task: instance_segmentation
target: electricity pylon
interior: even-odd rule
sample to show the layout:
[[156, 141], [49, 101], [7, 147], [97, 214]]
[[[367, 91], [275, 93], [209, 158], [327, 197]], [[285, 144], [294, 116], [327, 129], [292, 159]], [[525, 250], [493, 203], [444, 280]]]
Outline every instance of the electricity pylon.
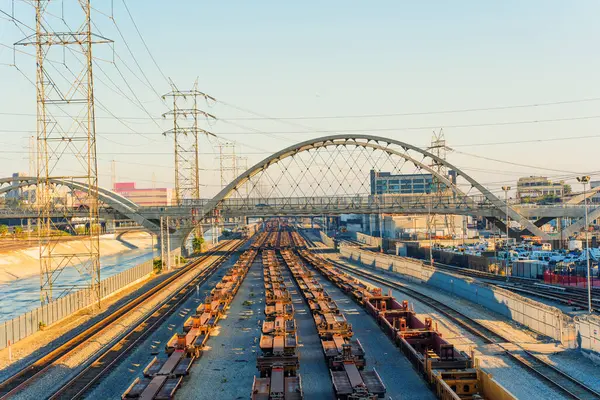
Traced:
[[[49, 11], [50, 0], [37, 0], [34, 7], [36, 15], [35, 33], [14, 44], [36, 48], [37, 133], [36, 204], [38, 209], [37, 228], [39, 243], [40, 275], [40, 294], [42, 305], [55, 299], [57, 290], [64, 292], [80, 285], [61, 286], [57, 280], [66, 267], [73, 266], [79, 271], [91, 298], [90, 302], [100, 304], [100, 255], [99, 242], [100, 226], [98, 206], [98, 173], [97, 169], [92, 45], [112, 41], [92, 33], [91, 9], [90, 0], [78, 0], [78, 5], [62, 15], [62, 23], [72, 22], [80, 30], [69, 32], [53, 30], [49, 21], [61, 14], [61, 9]], [[64, 229], [81, 234], [84, 248], [77, 251], [58, 248], [60, 233]], [[71, 222], [67, 222], [67, 226], [58, 226], [52, 218], [56, 212], [64, 213], [64, 220], [71, 221], [73, 205], [85, 212], [84, 223], [77, 227]], [[58, 180], [69, 180], [78, 188], [72, 191], [71, 201], [58, 190]], [[71, 117], [66, 121], [58, 117], [66, 114]], [[52, 59], [61, 59], [60, 64]]]
[[173, 128], [165, 132], [164, 135], [172, 134], [174, 139], [175, 179], [175, 195], [177, 205], [181, 205], [184, 199], [192, 199], [196, 200], [200, 198], [199, 150], [198, 135], [215, 136], [215, 135], [199, 127], [199, 117], [203, 117], [209, 120], [216, 120], [215, 116], [204, 111], [198, 109], [198, 99], [203, 98], [207, 101], [216, 101], [214, 98], [198, 90], [197, 80], [191, 90], [181, 91], [171, 81], [172, 91], [164, 95], [163, 100], [171, 96], [173, 109], [162, 116], [173, 116]]

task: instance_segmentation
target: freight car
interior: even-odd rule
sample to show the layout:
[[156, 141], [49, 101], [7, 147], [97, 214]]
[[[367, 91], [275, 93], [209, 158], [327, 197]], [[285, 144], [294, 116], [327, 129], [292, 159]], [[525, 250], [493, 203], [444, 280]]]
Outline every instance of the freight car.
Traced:
[[259, 377], [254, 377], [251, 398], [255, 400], [294, 400], [303, 398], [301, 379], [298, 373], [299, 367], [299, 360], [297, 349], [296, 327], [291, 297], [287, 288], [283, 283], [280, 264], [272, 250], [265, 250], [262, 255], [264, 283], [266, 291], [265, 304], [266, 319], [263, 323], [259, 346], [262, 354], [257, 357], [257, 368], [259, 372]]
[[196, 314], [187, 319], [182, 328], [183, 333], [176, 333], [167, 343], [165, 347], [166, 358], [160, 357], [154, 357], [144, 370], [142, 378], [136, 378], [123, 394], [121, 399], [148, 399], [163, 400], [172, 399], [183, 380], [193, 365], [194, 360], [200, 357], [203, 348], [210, 335], [210, 330], [216, 323], [237, 292], [257, 254], [256, 250], [252, 249], [244, 252], [212, 291], [204, 303], [197, 308]]
[[321, 339], [322, 346], [329, 368], [337, 369], [341, 367], [345, 360], [351, 360], [360, 369], [364, 368], [366, 364], [365, 357], [365, 352], [359, 340], [355, 339], [347, 339], [340, 335], [334, 335], [330, 338], [325, 338]]
[[251, 400], [303, 400], [303, 395], [300, 375], [296, 376], [286, 376], [283, 367], [276, 367], [271, 370], [271, 375], [267, 377], [261, 378], [254, 377]]
[[306, 263], [313, 266], [325, 277], [348, 294], [360, 304], [364, 305], [368, 313], [375, 319], [382, 329], [422, 374], [434, 389], [440, 399], [467, 399], [484, 398], [480, 393], [477, 371], [473, 366], [472, 359], [466, 353], [456, 350], [453, 345], [442, 338], [442, 334], [438, 331], [431, 318], [419, 319], [409, 305], [407, 301], [399, 302], [390, 293], [383, 295], [381, 289], [366, 284], [343, 272], [327, 261], [305, 250], [300, 250], [299, 254]]
[[297, 231], [292, 231], [291, 234], [292, 239], [295, 247], [298, 248], [305, 248], [307, 247], [307, 243]]
[[281, 255], [295, 279], [306, 302], [310, 307], [321, 340], [324, 356], [329, 368], [333, 387], [337, 399], [344, 400], [372, 400], [384, 397], [386, 391], [385, 386], [375, 369], [368, 371], [364, 370], [366, 363], [364, 350], [358, 340], [352, 340], [352, 327], [334, 302], [297, 255], [290, 250], [282, 250]]

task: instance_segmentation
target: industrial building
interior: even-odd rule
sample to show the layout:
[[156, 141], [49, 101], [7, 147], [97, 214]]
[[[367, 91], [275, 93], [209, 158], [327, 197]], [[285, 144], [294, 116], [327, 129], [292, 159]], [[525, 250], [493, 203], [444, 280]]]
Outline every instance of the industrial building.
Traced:
[[114, 184], [113, 190], [114, 192], [123, 196], [141, 206], [168, 206], [173, 204], [173, 200], [172, 189], [168, 188], [137, 188], [135, 182], [118, 182]]
[[419, 194], [430, 193], [433, 183], [433, 175], [429, 174], [408, 174], [394, 175], [389, 172], [379, 172], [372, 170], [370, 172], [371, 194]]

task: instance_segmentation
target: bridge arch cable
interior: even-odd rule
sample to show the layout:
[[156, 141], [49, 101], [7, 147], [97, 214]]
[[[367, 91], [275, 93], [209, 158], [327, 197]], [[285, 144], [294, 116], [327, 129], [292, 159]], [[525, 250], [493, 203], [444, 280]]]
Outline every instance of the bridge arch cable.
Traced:
[[[427, 151], [415, 146], [393, 139], [376, 136], [355, 134], [351, 135], [336, 135], [308, 140], [284, 149], [260, 161], [239, 176], [211, 200], [202, 210], [205, 214], [218, 207], [224, 212], [244, 209], [248, 212], [263, 209], [264, 214], [282, 209], [295, 209], [305, 213], [314, 212], [317, 208], [329, 213], [371, 213], [388, 209], [421, 212], [426, 205], [433, 202], [432, 197], [422, 194], [414, 195], [404, 194], [402, 189], [397, 189], [397, 195], [379, 195], [371, 181], [374, 174], [392, 172], [396, 175], [402, 174], [415, 175], [416, 186], [423, 190], [427, 178], [433, 177], [443, 184], [446, 195], [435, 199], [436, 212], [448, 213], [458, 207], [472, 211], [482, 207], [495, 208], [500, 216], [505, 212], [506, 204], [490, 191], [457, 167]], [[455, 183], [432, 168], [435, 163], [441, 163], [470, 187], [466, 193]], [[518, 222], [526, 229], [538, 235], [539, 229], [509, 206], [508, 217]], [[248, 192], [247, 197], [228, 200], [233, 192], [244, 193], [244, 184]]]

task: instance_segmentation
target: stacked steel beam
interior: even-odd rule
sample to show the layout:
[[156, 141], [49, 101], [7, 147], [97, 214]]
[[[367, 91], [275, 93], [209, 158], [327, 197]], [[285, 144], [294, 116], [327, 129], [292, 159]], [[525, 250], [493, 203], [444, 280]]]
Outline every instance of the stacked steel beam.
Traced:
[[269, 400], [273, 399], [294, 400], [301, 400], [303, 396], [298, 360], [296, 327], [291, 296], [284, 282], [281, 272], [281, 266], [273, 250], [263, 250], [262, 258], [265, 292], [265, 311], [266, 317], [263, 323], [260, 343], [261, 355], [257, 357], [257, 368], [261, 377], [254, 377], [251, 399], [256, 400]]
[[329, 368], [333, 385], [337, 398], [343, 400], [359, 399], [364, 400], [374, 400], [385, 395], [386, 389], [376, 370], [365, 370], [366, 361], [364, 349], [358, 340], [352, 338], [353, 334], [352, 327], [338, 307], [304, 263], [293, 250], [282, 250], [280, 254], [290, 270], [311, 310], [321, 341], [325, 358]]
[[431, 318], [419, 319], [407, 301], [399, 302], [392, 296], [391, 291], [387, 294], [383, 294], [381, 289], [365, 283], [342, 271], [326, 260], [307, 250], [300, 250], [299, 254], [305, 263], [313, 267], [334, 284], [360, 304], [364, 306], [369, 314], [376, 320], [382, 329], [401, 350], [430, 384], [440, 399], [473, 399], [481, 395], [482, 388], [479, 382], [477, 371], [473, 366], [472, 358], [464, 352], [456, 350], [453, 345], [444, 339]]
[[121, 397], [125, 399], [171, 399], [181, 384], [185, 375], [187, 375], [195, 360], [201, 356], [203, 348], [210, 336], [211, 330], [223, 315], [235, 296], [257, 254], [256, 250], [252, 249], [244, 252], [223, 278], [211, 291], [205, 302], [196, 309], [196, 314], [190, 317], [184, 322], [181, 333], [176, 333], [167, 343], [165, 347], [166, 358], [154, 357], [146, 367], [143, 372], [144, 377], [135, 379]]

